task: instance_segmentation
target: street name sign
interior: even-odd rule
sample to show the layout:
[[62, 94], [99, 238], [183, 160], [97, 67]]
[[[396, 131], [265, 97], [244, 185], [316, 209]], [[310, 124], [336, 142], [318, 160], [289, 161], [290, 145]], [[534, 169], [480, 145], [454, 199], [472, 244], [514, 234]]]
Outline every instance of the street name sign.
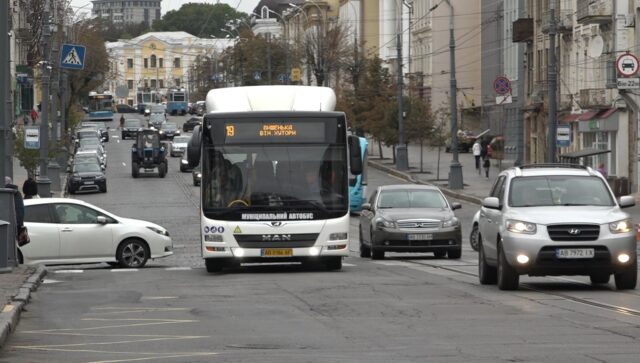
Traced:
[[35, 126], [24, 126], [24, 145], [25, 149], [39, 149], [40, 147], [39, 127]]
[[60, 67], [62, 68], [80, 70], [84, 69], [85, 53], [86, 48], [82, 45], [70, 44], [63, 44], [61, 53]]
[[571, 145], [571, 133], [570, 126], [568, 125], [557, 125], [557, 132], [556, 136], [557, 144], [558, 147], [567, 147]]

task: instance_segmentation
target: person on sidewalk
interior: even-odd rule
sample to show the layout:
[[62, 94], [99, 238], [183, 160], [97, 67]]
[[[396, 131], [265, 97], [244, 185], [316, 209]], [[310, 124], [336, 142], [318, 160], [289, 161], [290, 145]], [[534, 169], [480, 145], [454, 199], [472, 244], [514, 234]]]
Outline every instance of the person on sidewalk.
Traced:
[[38, 112], [34, 109], [36, 108], [32, 108], [30, 118], [31, 116], [32, 125], [35, 125], [38, 117]]
[[11, 178], [5, 175], [5, 188], [13, 189], [17, 191], [14, 196], [14, 205], [16, 217], [16, 232], [19, 232], [23, 225], [24, 221], [24, 216], [25, 210], [22, 195], [19, 191], [18, 186], [14, 184]]
[[597, 171], [601, 173], [604, 178], [607, 179], [608, 175], [607, 171], [606, 170], [604, 162], [601, 162], [598, 166]]
[[483, 162], [483, 166], [485, 171], [485, 175], [488, 179], [489, 178], [490, 162], [490, 158], [486, 155]]
[[479, 139], [476, 139], [476, 140], [473, 145], [472, 150], [473, 154], [475, 158], [475, 166], [477, 171], [480, 176], [481, 172], [481, 153], [482, 147]]
[[23, 184], [22, 190], [23, 188], [24, 199], [28, 199], [39, 198], [38, 194], [38, 190], [37, 183], [32, 177], [28, 177]]

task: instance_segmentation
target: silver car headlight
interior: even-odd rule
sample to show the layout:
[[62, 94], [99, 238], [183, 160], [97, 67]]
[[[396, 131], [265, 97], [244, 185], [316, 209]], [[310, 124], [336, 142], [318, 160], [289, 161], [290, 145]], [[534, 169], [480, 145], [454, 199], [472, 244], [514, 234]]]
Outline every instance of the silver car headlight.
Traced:
[[626, 220], [622, 220], [610, 223], [609, 226], [610, 232], [615, 234], [620, 233], [626, 233], [631, 231], [633, 227], [632, 221], [629, 219], [624, 219]]
[[197, 178], [201, 178], [202, 176], [202, 174], [200, 173], [198, 173], [196, 174]]
[[506, 220], [506, 229], [511, 232], [515, 233], [528, 234], [536, 234], [537, 230], [536, 224], [528, 222], [517, 220]]
[[183, 159], [181, 160], [181, 164], [185, 164], [184, 165], [188, 164], [188, 161]]
[[383, 218], [378, 218], [376, 221], [376, 227], [379, 228], [396, 228], [396, 223], [392, 221], [389, 221]]
[[460, 224], [458, 218], [456, 217], [454, 217], [448, 220], [444, 220], [442, 223], [442, 226], [443, 228], [454, 227], [458, 226]]
[[158, 234], [165, 236], [169, 236], [169, 232], [165, 230], [161, 229], [151, 226], [146, 226], [146, 228], [147, 228]]

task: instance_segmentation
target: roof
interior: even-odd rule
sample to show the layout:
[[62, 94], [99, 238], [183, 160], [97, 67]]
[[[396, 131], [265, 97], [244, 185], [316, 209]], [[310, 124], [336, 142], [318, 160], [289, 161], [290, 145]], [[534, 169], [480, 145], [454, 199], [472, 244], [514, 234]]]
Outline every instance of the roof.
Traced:
[[380, 186], [380, 190], [439, 190], [438, 186], [433, 185], [429, 185], [407, 184], [396, 184], [394, 185], [388, 185]]
[[332, 88], [324, 87], [300, 86], [288, 85], [271, 85], [269, 86], [251, 86], [211, 89], [207, 95], [206, 108], [208, 112], [236, 112], [259, 111], [334, 111], [336, 102], [336, 95]]

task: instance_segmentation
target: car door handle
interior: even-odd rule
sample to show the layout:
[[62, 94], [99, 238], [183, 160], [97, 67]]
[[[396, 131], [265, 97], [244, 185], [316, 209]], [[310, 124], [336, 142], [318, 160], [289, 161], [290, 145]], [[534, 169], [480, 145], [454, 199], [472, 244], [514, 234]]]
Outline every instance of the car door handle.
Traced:
[[73, 230], [73, 229], [69, 227], [64, 227], [66, 228], [62, 228], [61, 231], [64, 232], [72, 232]]

